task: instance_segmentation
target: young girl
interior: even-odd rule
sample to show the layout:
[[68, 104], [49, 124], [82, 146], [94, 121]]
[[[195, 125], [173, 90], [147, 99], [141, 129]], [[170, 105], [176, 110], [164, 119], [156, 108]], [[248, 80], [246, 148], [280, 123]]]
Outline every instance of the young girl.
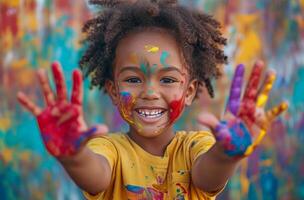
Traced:
[[105, 89], [129, 126], [129, 131], [125, 133], [108, 134], [107, 126], [103, 125], [88, 128], [83, 117], [82, 102], [82, 76], [79, 70], [73, 71], [73, 89], [70, 102], [67, 97], [67, 92], [61, 67], [55, 62], [52, 67], [57, 93], [56, 98], [51, 90], [46, 74], [43, 70], [39, 70], [38, 74], [47, 106], [43, 109], [34, 104], [25, 94], [19, 91], [18, 98], [21, 104], [36, 116], [44, 143], [48, 151], [57, 158], [77, 185], [81, 188], [88, 199], [147, 199], [151, 200], [174, 199], [214, 199], [224, 187], [239, 161], [250, 154], [261, 141], [269, 124], [283, 111], [287, 109], [287, 104], [283, 103], [264, 113], [264, 108], [276, 74], [272, 71], [267, 72], [265, 80], [260, 89], [258, 88], [264, 64], [260, 61], [256, 62], [244, 93], [241, 99], [244, 68], [243, 64], [237, 67], [232, 83], [230, 95], [224, 115], [221, 121], [211, 114], [202, 114], [199, 118], [199, 122], [209, 127], [211, 131], [173, 131], [172, 125], [181, 115], [185, 106], [189, 106], [200, 92], [202, 87], [206, 87], [210, 95], [213, 96], [212, 80], [220, 75], [219, 64], [226, 63], [227, 59], [221, 48], [226, 42], [219, 31], [219, 23], [209, 16], [179, 5], [173, 0], [152, 1], [144, 0], [128, 2], [109, 0], [91, 0], [93, 4], [101, 5], [106, 7], [97, 17], [87, 22], [83, 29], [87, 36], [88, 48], [80, 63], [85, 75], [90, 75], [94, 86]]

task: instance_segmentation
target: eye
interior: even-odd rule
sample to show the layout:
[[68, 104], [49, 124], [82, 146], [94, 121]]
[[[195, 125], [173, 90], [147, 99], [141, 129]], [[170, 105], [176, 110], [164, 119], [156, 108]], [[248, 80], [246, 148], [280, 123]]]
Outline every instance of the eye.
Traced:
[[173, 83], [178, 82], [178, 81], [172, 78], [166, 77], [164, 78], [163, 78], [159, 81], [162, 83], [167, 83], [165, 84], [169, 83]]
[[142, 82], [139, 78], [133, 77], [132, 78], [126, 79], [125, 82], [132, 83], [141, 83]]

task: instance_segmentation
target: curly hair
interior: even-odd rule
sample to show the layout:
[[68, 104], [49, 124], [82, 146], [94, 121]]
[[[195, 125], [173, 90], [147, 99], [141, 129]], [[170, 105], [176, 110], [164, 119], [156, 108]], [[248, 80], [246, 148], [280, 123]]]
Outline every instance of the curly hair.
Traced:
[[[86, 77], [91, 76], [91, 87], [97, 86], [100, 89], [104, 87], [107, 80], [113, 80], [113, 64], [115, 57], [115, 50], [120, 40], [129, 33], [139, 28], [157, 27], [166, 29], [173, 33], [175, 38], [180, 46], [180, 49], [189, 69], [189, 73], [192, 79], [197, 79], [200, 88], [204, 85], [212, 98], [215, 94], [211, 83], [212, 79], [218, 78], [221, 74], [220, 69], [217, 65], [227, 63], [227, 58], [222, 48], [226, 44], [226, 40], [220, 31], [220, 23], [211, 16], [200, 12], [177, 4], [177, 0], [134, 0], [130, 1], [114, 0], [89, 0], [92, 5], [102, 6], [101, 10], [96, 17], [86, 22], [82, 30], [86, 36], [83, 41], [88, 47], [80, 61], [80, 66]], [[197, 95], [201, 90], [199, 88]]]

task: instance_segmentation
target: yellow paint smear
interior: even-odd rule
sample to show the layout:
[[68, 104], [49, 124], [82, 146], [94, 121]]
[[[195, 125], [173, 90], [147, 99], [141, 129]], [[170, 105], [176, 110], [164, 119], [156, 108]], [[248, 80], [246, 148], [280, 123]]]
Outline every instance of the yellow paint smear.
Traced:
[[150, 53], [157, 53], [159, 51], [159, 47], [152, 45], [145, 45], [145, 50]]

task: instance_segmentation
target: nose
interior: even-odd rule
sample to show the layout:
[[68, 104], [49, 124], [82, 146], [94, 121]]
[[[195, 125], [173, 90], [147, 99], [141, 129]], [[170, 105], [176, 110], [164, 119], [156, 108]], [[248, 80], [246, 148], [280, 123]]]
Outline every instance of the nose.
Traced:
[[156, 86], [150, 81], [148, 82], [144, 85], [140, 95], [140, 99], [141, 98], [145, 100], [156, 100], [160, 98], [160, 96], [159, 91], [158, 91]]

